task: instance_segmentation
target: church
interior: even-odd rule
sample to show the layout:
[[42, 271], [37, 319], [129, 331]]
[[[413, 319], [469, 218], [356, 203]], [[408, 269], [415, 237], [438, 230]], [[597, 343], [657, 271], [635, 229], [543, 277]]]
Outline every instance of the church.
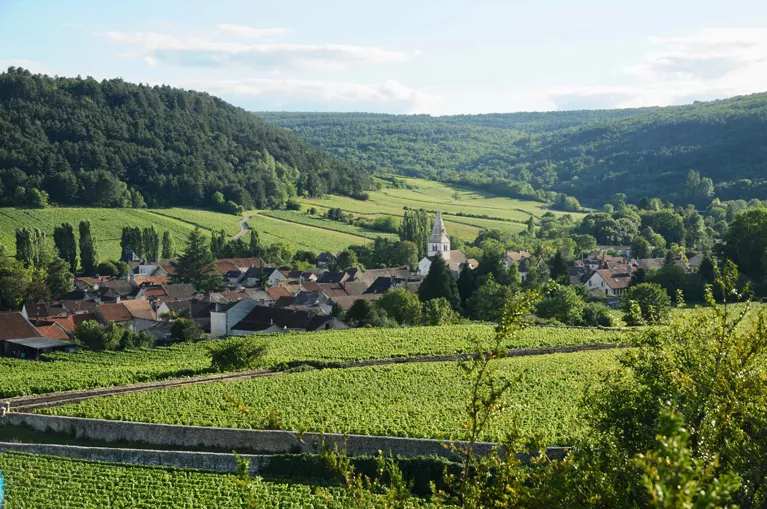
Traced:
[[478, 267], [478, 262], [473, 259], [467, 259], [461, 250], [450, 250], [450, 239], [446, 231], [441, 214], [438, 210], [431, 233], [428, 239], [427, 254], [418, 264], [418, 275], [426, 276], [429, 272], [434, 256], [441, 256], [452, 271], [455, 276], [457, 277], [464, 264], [468, 264], [471, 269]]

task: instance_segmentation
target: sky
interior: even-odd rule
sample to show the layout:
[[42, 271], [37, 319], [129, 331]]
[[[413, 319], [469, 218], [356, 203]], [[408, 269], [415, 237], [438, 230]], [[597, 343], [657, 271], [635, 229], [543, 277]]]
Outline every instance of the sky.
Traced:
[[767, 91], [767, 3], [763, 0], [646, 0], [639, 2], [588, 0], [503, 0], [273, 1], [132, 0], [125, 2], [73, 0], [0, 0], [0, 70], [14, 65], [50, 75], [108, 78], [205, 91], [252, 111], [358, 111], [388, 113], [468, 114], [500, 112], [619, 108], [681, 104]]

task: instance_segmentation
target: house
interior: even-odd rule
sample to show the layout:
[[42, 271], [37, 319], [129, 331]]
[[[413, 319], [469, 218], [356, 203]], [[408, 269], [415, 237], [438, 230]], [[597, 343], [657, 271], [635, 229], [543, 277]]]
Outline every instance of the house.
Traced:
[[347, 281], [342, 284], [343, 288], [347, 295], [361, 295], [366, 292], [370, 285], [371, 284], [365, 281], [360, 280], [358, 281]]
[[389, 290], [393, 290], [405, 285], [409, 280], [392, 277], [381, 276], [375, 280], [375, 282], [364, 292], [367, 294], [382, 294]]
[[304, 285], [305, 291], [310, 292], [320, 292], [330, 298], [344, 296], [348, 295], [345, 288], [343, 284], [335, 284], [331, 283], [321, 284], [315, 284], [309, 285]]
[[281, 297], [290, 297], [291, 294], [286, 288], [278, 286], [279, 287], [266, 288], [266, 291], [271, 298], [276, 301]]
[[300, 310], [270, 307], [256, 306], [232, 328], [231, 334], [242, 335], [261, 333], [288, 332], [288, 331], [299, 332], [332, 329], [348, 329], [348, 325], [335, 318], [327, 316], [317, 316], [306, 310]]
[[154, 301], [160, 299], [167, 299], [167, 294], [162, 286], [148, 285], [142, 286], [138, 288], [139, 290], [136, 296], [136, 300], [145, 300]]
[[300, 283], [309, 282], [314, 282], [318, 280], [318, 276], [315, 272], [309, 271], [300, 271], [296, 270], [294, 271], [290, 271], [287, 276], [288, 279], [296, 281]]
[[157, 317], [148, 300], [132, 300], [109, 304], [102, 304], [96, 307], [96, 314], [98, 321], [105, 324], [111, 322], [117, 322], [122, 324], [126, 328], [135, 332], [140, 332], [149, 328], [157, 322]]
[[348, 311], [357, 300], [364, 300], [371, 303], [378, 299], [382, 297], [382, 294], [364, 294], [362, 295], [353, 295], [342, 297], [334, 297], [330, 299], [330, 302], [339, 306], [345, 311]]
[[220, 337], [228, 335], [232, 333], [232, 328], [250, 313], [257, 305], [256, 301], [249, 299], [242, 299], [242, 300], [223, 305], [217, 304], [214, 309], [210, 311], [210, 332], [212, 337]]
[[70, 337], [62, 326], [54, 322], [44, 322], [44, 324], [37, 324], [36, 327], [43, 337], [59, 340], [68, 341]]
[[504, 261], [507, 268], [511, 266], [512, 263], [517, 263], [519, 272], [522, 281], [525, 281], [529, 272], [530, 268], [532, 264], [538, 264], [539, 267], [543, 267], [545, 264], [541, 258], [537, 258], [527, 251], [507, 251]]
[[245, 272], [251, 267], [262, 267], [264, 263], [262, 259], [258, 257], [253, 257], [249, 258], [232, 258], [222, 259], [216, 260], [216, 263], [220, 262], [229, 264], [243, 272]]
[[264, 289], [254, 288], [246, 288], [245, 291], [249, 298], [256, 301], [260, 305], [270, 306], [270, 305], [274, 304], [274, 300]]
[[30, 303], [25, 303], [22, 308], [21, 313], [26, 319], [31, 320], [43, 319], [48, 317], [59, 316], [66, 316], [69, 314], [66, 309], [62, 304]]
[[154, 285], [159, 286], [163, 285], [170, 284], [170, 277], [166, 275], [158, 276], [134, 275], [131, 279], [135, 285], [139, 286], [146, 285]]
[[166, 301], [161, 303], [156, 310], [158, 318], [167, 316], [170, 318], [187, 317], [191, 317], [192, 304], [192, 300], [184, 300], [182, 301]]
[[266, 286], [271, 287], [277, 285], [280, 281], [284, 281], [288, 279], [285, 275], [280, 272], [276, 267], [265, 267], [251, 267], [247, 269], [242, 284], [247, 287], [257, 287]]
[[316, 281], [317, 284], [330, 283], [342, 283], [350, 279], [350, 275], [345, 271], [331, 272], [333, 271], [328, 271], [321, 274], [319, 278]]
[[228, 273], [241, 270], [231, 262], [227, 260], [215, 260], [214, 263], [217, 273], [223, 277]]
[[98, 299], [102, 302], [117, 302], [134, 298], [138, 294], [139, 288], [131, 282], [123, 280], [109, 280], [101, 283], [98, 289]]
[[169, 299], [182, 301], [185, 300], [190, 300], [194, 298], [196, 294], [196, 290], [192, 284], [165, 284], [162, 286]]
[[326, 267], [335, 263], [337, 258], [336, 254], [330, 252], [324, 251], [326, 252], [321, 252], [318, 256], [317, 267]]
[[600, 269], [595, 271], [587, 281], [586, 284], [590, 292], [596, 296], [617, 297], [623, 294], [628, 287], [631, 281], [631, 265], [624, 265], [615, 267], [611, 269]]
[[429, 272], [434, 256], [441, 256], [454, 274], [457, 277], [463, 266], [468, 260], [461, 250], [450, 250], [450, 239], [446, 232], [441, 214], [438, 210], [435, 220], [427, 245], [428, 249], [427, 256], [420, 261], [418, 267], [418, 275], [426, 276]]
[[78, 300], [74, 301], [62, 301], [61, 304], [66, 310], [69, 315], [90, 315], [94, 313], [97, 305], [96, 301], [82, 300]]
[[0, 312], [0, 341], [19, 339], [23, 339], [33, 337], [42, 337], [42, 335], [22, 313], [18, 312]]
[[234, 269], [229, 271], [224, 274], [224, 284], [232, 286], [236, 286], [245, 278], [245, 273], [238, 269]]

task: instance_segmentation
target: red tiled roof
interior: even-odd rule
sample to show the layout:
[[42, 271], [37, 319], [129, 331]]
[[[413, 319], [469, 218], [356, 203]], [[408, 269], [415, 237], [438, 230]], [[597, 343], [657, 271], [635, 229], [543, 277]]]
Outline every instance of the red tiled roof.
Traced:
[[236, 265], [231, 262], [227, 260], [217, 260], [213, 263], [215, 263], [217, 271], [220, 275], [223, 275], [230, 271], [234, 270], [235, 271], [239, 271], [239, 269]]
[[148, 300], [138, 299], [140, 300], [130, 300], [121, 302], [132, 318], [156, 321], [156, 315], [152, 308]]
[[605, 283], [612, 289], [622, 289], [628, 287], [632, 278], [626, 271], [626, 267], [620, 265], [618, 269], [602, 269], [596, 271]]
[[42, 336], [51, 339], [68, 340], [69, 338], [62, 328], [57, 325], [47, 325], [45, 326], [39, 326], [37, 327]]
[[75, 326], [79, 325], [81, 323], [88, 321], [97, 321], [97, 317], [95, 313], [87, 313], [75, 315], [71, 317], [74, 322]]
[[104, 304], [97, 306], [97, 310], [100, 312], [104, 319], [108, 321], [121, 322], [128, 321], [132, 319], [131, 313], [128, 310], [122, 303], [116, 303], [114, 304]]
[[286, 288], [280, 287], [272, 287], [266, 289], [266, 291], [272, 299], [277, 300], [281, 297], [290, 297], [291, 295]]
[[144, 283], [149, 283], [154, 285], [158, 285], [169, 284], [170, 280], [169, 276], [154, 276], [136, 275], [133, 279], [136, 284], [140, 285]]
[[19, 312], [5, 312], [0, 314], [0, 340], [18, 339], [22, 339], [41, 336], [40, 332]]
[[526, 251], [507, 251], [506, 256], [513, 261], [518, 262], [531, 257], [530, 253]]
[[160, 287], [148, 287], [143, 289], [143, 295], [148, 298], [168, 297], [164, 288]]
[[[69, 316], [67, 317], [51, 317], [45, 318], [45, 321], [57, 323], [60, 326], [66, 331], [70, 333], [74, 333], [75, 323], [74, 316]], [[82, 316], [87, 316], [85, 315], [74, 315], [79, 317]]]

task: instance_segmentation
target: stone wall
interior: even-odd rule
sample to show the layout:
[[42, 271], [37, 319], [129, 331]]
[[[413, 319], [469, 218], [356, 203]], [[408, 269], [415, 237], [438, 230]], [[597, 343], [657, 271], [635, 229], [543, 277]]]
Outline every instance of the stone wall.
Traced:
[[[237, 463], [233, 454], [201, 452], [150, 450], [146, 449], [128, 449], [101, 447], [86, 447], [67, 445], [8, 443], [0, 442], [0, 452], [16, 452], [54, 456], [76, 459], [135, 465], [157, 466], [183, 468], [190, 468], [225, 473], [237, 473]], [[251, 461], [250, 468], [251, 475], [256, 475], [269, 465], [270, 457], [261, 455], [242, 455], [240, 456]]]
[[[380, 450], [386, 454], [408, 457], [431, 456], [456, 457], [446, 446], [447, 442], [439, 440], [353, 435], [307, 433], [301, 434], [291, 431], [254, 430], [140, 423], [18, 413], [11, 413], [0, 419], [0, 423], [24, 426], [40, 431], [49, 431], [73, 435], [77, 437], [111, 443], [128, 442], [163, 447], [184, 448], [202, 448], [226, 451], [246, 451], [264, 454], [305, 453], [320, 453], [324, 442], [329, 448], [345, 449], [349, 455], [377, 455]], [[475, 444], [475, 451], [479, 454], [487, 454], [496, 444], [483, 442]], [[564, 448], [551, 448], [546, 451], [550, 457], [561, 457], [566, 453]]]

